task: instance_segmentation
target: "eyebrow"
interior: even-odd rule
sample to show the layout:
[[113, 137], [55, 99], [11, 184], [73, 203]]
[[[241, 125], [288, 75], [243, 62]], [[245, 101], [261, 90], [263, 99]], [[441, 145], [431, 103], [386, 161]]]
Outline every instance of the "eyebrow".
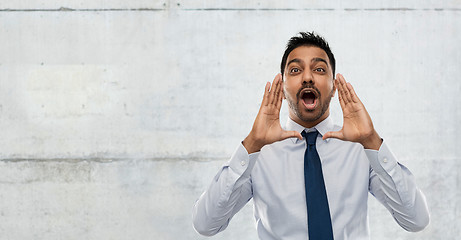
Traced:
[[310, 61], [313, 62], [324, 62], [328, 67], [328, 64], [326, 60], [322, 58], [314, 58]]
[[[313, 58], [311, 61], [312, 63], [317, 62], [324, 62], [328, 67], [328, 63], [325, 59], [321, 58]], [[304, 62], [300, 59], [296, 58], [291, 60], [287, 63], [286, 67], [287, 66], [288, 66], [292, 63], [300, 63]]]
[[287, 63], [286, 67], [287, 66], [288, 66], [292, 63], [299, 63], [304, 62], [300, 59], [296, 58], [291, 60]]

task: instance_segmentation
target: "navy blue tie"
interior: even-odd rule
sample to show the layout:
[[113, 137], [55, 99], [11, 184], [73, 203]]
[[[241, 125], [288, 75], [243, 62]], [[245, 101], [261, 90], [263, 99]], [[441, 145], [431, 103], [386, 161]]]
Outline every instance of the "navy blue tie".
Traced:
[[318, 131], [315, 131], [307, 133], [303, 130], [302, 134], [307, 143], [304, 160], [304, 169], [305, 187], [308, 222], [308, 231], [310, 240], [334, 240], [333, 235], [329, 207], [325, 187], [320, 159], [316, 149], [316, 142]]

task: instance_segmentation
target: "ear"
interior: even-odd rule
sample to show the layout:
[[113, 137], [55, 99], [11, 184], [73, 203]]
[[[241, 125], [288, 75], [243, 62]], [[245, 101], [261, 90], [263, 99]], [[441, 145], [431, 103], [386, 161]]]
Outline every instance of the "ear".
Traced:
[[335, 97], [336, 91], [336, 83], [338, 80], [334, 78], [333, 81], [333, 87], [332, 91], [333, 91], [332, 97]]
[[282, 90], [283, 100], [287, 99], [286, 98], [285, 89], [285, 85], [283, 81], [282, 84], [283, 82], [282, 86]]
[[282, 89], [283, 99], [286, 99], [285, 92], [285, 83], [284, 76], [280, 73], [282, 81]]

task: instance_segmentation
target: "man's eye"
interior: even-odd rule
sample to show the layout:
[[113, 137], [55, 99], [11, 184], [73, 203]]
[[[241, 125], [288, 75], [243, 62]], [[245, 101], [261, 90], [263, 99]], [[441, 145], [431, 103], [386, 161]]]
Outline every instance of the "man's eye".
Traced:
[[300, 72], [300, 69], [296, 68], [293, 68], [289, 71], [292, 73], [296, 73]]
[[325, 72], [327, 71], [323, 68], [316, 68], [315, 71], [318, 72]]

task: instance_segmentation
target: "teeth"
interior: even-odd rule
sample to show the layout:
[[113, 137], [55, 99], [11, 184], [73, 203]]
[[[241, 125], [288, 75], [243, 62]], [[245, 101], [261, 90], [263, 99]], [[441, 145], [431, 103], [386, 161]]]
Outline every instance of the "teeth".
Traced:
[[316, 99], [317, 95], [314, 91], [308, 90], [304, 92], [303, 95], [306, 94], [313, 94]]

